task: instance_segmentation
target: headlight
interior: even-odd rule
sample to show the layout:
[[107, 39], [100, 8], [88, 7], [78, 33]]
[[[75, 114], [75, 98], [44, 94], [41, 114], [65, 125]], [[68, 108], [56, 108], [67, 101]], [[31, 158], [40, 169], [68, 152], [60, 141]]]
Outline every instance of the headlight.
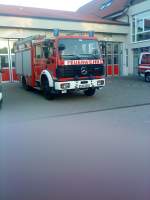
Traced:
[[66, 89], [70, 87], [70, 83], [61, 83], [60, 85], [61, 89]]
[[104, 80], [98, 80], [97, 83], [98, 86], [103, 86], [104, 84]]

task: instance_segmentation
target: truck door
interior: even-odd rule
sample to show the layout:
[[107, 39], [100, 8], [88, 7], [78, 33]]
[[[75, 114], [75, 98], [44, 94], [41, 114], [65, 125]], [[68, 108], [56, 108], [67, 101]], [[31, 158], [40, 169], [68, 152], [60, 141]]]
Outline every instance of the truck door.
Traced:
[[44, 54], [42, 44], [38, 44], [34, 46], [34, 60], [33, 58], [34, 62], [34, 68], [35, 80], [38, 81], [40, 80], [40, 75], [43, 69], [44, 70], [46, 67], [46, 57], [45, 59]]
[[[56, 61], [57, 63], [56, 58], [56, 51], [55, 53], [56, 49], [55, 47], [54, 49], [54, 43], [55, 42], [51, 41], [48, 46], [45, 50], [46, 50], [47, 53], [48, 51], [47, 60], [47, 67], [49, 71], [50, 73], [51, 71], [51, 74], [55, 75], [56, 69]], [[45, 56], [46, 58], [46, 55]]]

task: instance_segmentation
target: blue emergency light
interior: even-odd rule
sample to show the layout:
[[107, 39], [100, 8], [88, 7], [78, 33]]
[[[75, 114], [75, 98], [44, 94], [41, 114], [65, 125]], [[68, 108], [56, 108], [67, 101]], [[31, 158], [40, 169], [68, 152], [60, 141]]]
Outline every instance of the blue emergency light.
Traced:
[[56, 37], [59, 36], [59, 29], [54, 29], [53, 31], [53, 35]]
[[93, 31], [89, 31], [88, 33], [89, 37], [94, 37], [94, 33], [96, 32]]

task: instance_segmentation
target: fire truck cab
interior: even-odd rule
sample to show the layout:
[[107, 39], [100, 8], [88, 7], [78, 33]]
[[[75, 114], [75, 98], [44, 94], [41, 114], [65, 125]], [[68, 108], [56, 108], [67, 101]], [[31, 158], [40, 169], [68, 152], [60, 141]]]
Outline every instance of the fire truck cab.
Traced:
[[150, 53], [148, 52], [144, 52], [142, 53], [141, 53], [139, 61], [138, 72], [139, 76], [140, 76], [144, 77], [146, 82], [150, 82]]
[[38, 36], [32, 36], [21, 40], [16, 42], [15, 46], [16, 52], [16, 71], [23, 86], [26, 89], [34, 88], [42, 90], [44, 95], [48, 99], [53, 99], [57, 93], [66, 93], [73, 90], [74, 91], [83, 90], [86, 96], [90, 96], [94, 95], [96, 89], [101, 89], [105, 84], [105, 72], [99, 46], [97, 39], [93, 36], [60, 36], [49, 38], [40, 35]]

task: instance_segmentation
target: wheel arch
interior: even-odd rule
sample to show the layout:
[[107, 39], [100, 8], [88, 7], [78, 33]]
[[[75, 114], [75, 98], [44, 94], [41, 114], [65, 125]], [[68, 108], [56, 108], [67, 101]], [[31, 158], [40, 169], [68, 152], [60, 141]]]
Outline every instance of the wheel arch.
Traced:
[[150, 70], [146, 70], [145, 73], [145, 74], [150, 73]]
[[150, 70], [146, 70], [145, 73], [145, 80], [146, 82], [150, 82]]
[[51, 74], [48, 70], [43, 70], [40, 76], [40, 84], [42, 84], [42, 80], [43, 78], [47, 78], [49, 85], [49, 87], [54, 87], [54, 83], [53, 78]]

